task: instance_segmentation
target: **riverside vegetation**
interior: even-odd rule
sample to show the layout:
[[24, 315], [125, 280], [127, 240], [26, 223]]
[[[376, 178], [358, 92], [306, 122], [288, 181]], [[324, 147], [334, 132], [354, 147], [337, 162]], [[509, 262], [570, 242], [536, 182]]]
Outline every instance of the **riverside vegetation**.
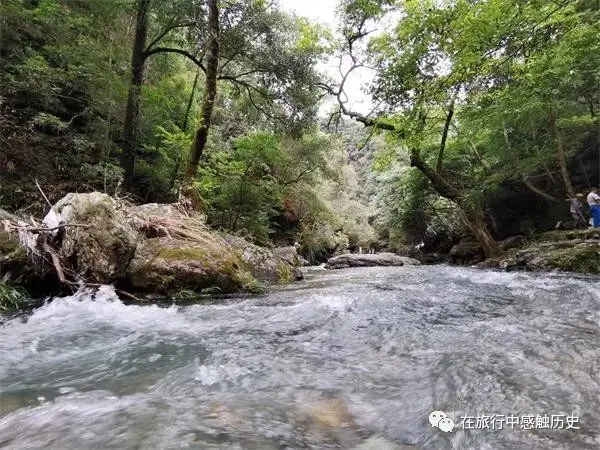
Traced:
[[[365, 249], [390, 252], [428, 262], [479, 263], [484, 267], [600, 273], [600, 235], [593, 230], [554, 230], [557, 221], [569, 228], [567, 199], [600, 183], [600, 7], [596, 0], [557, 1], [454, 1], [340, 0], [337, 25], [330, 27], [291, 14], [275, 1], [105, 0], [4, 0], [0, 5], [0, 245], [0, 303], [6, 310], [29, 304], [29, 300], [87, 285], [114, 283], [128, 299], [168, 297], [184, 300], [203, 293], [260, 292], [266, 283], [296, 280], [302, 260], [317, 264], [336, 256]], [[375, 108], [368, 114], [354, 109], [347, 83], [368, 66], [373, 77], [364, 87]], [[340, 74], [322, 73], [320, 63], [340, 59]]]

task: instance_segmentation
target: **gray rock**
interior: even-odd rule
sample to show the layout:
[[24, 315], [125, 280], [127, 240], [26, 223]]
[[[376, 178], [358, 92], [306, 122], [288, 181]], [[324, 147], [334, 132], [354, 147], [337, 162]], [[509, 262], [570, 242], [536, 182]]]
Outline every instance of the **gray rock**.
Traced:
[[376, 254], [346, 254], [333, 257], [328, 260], [325, 266], [326, 269], [339, 269], [353, 267], [388, 266], [420, 265], [420, 262], [412, 258], [399, 256], [393, 253], [380, 253]]
[[311, 266], [311, 263], [307, 260], [301, 256], [298, 256], [299, 263], [301, 267], [306, 267]]
[[501, 241], [498, 243], [501, 249], [506, 250], [517, 247], [523, 244], [526, 240], [525, 236], [521, 235], [516, 235], [518, 236], [513, 236], [505, 239]]
[[17, 219], [13, 215], [2, 209], [0, 209], [0, 220], [13, 220]]
[[107, 284], [114, 282], [124, 277], [127, 268], [134, 255], [140, 236], [138, 232], [129, 224], [127, 214], [114, 199], [107, 195], [97, 192], [86, 194], [78, 194], [70, 193], [56, 204], [44, 219], [44, 223], [49, 226], [55, 223], [75, 225], [84, 225], [66, 227], [62, 229], [62, 234], [56, 238], [60, 241], [58, 253], [62, 261], [69, 261], [72, 265], [70, 269], [84, 276], [86, 281]]
[[457, 244], [452, 247], [449, 254], [454, 259], [472, 259], [477, 257], [482, 254], [482, 250], [479, 244], [475, 241], [467, 240], [463, 239]]
[[177, 240], [165, 237], [144, 240], [137, 248], [135, 255], [128, 268], [127, 277], [134, 290], [166, 295], [174, 294], [184, 290], [205, 293], [209, 289], [215, 289], [223, 293], [229, 293], [254, 290], [256, 281], [243, 267], [241, 260], [231, 247], [214, 235], [208, 233], [202, 243]]
[[300, 266], [300, 262], [296, 247], [292, 246], [286, 247], [278, 247], [273, 250], [273, 255], [278, 258], [284, 261], [292, 266]]
[[304, 278], [302, 272], [298, 269], [299, 263], [297, 253], [295, 247], [286, 247], [273, 249], [273, 250], [258, 246], [247, 241], [242, 238], [231, 235], [225, 235], [224, 239], [234, 250], [251, 273], [259, 280], [276, 283], [281, 282], [286, 283]]

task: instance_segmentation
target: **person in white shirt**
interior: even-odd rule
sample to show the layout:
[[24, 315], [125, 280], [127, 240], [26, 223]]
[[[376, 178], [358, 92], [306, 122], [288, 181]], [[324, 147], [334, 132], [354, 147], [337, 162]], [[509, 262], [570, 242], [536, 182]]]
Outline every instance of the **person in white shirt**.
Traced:
[[597, 188], [593, 188], [589, 194], [587, 196], [587, 202], [590, 207], [594, 205], [596, 205], [600, 204], [600, 195], [598, 195], [598, 191]]
[[590, 213], [592, 217], [592, 222], [594, 228], [600, 227], [600, 195], [598, 195], [598, 189], [594, 187], [588, 195], [586, 199], [590, 209]]

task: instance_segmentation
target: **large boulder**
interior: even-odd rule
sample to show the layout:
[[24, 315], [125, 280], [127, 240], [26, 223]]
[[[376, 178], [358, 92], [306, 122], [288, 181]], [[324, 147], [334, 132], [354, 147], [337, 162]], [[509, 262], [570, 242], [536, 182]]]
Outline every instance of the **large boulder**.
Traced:
[[[29, 274], [34, 271], [30, 264], [26, 249], [20, 245], [18, 233], [14, 232], [8, 227], [3, 227], [2, 222], [0, 222], [0, 280], [5, 280], [20, 281], [25, 275], [25, 271]], [[0, 208], [0, 221], [17, 222], [17, 218]]]
[[134, 255], [140, 236], [138, 232], [131, 224], [124, 207], [108, 195], [97, 192], [86, 194], [70, 193], [54, 205], [44, 220], [44, 224], [51, 229], [59, 225], [68, 225], [56, 231], [55, 243], [58, 255], [63, 262], [68, 262], [70, 269], [82, 276], [88, 282], [108, 284], [123, 278], [130, 262]]
[[202, 242], [185, 241], [164, 237], [144, 240], [138, 247], [134, 257], [129, 266], [127, 274], [128, 282], [134, 291], [149, 292], [159, 295], [171, 295], [183, 291], [190, 291], [198, 293], [217, 291], [223, 293], [231, 293], [243, 291], [255, 292], [261, 289], [257, 281], [245, 268], [239, 257], [228, 244], [211, 233], [207, 233]]
[[470, 239], [463, 239], [451, 248], [449, 253], [450, 257], [453, 262], [462, 263], [467, 263], [481, 261], [484, 257], [483, 251], [481, 247], [477, 242]]
[[[31, 230], [25, 233], [28, 248], [34, 253], [52, 261], [48, 268], [56, 271], [61, 279], [61, 268], [69, 282], [81, 277], [86, 283], [115, 284], [124, 291], [176, 298], [178, 294], [217, 292], [225, 293], [262, 291], [263, 286], [260, 282], [290, 282], [302, 277], [295, 247], [271, 250], [254, 245], [238, 237], [221, 235], [207, 227], [203, 215], [188, 212], [176, 204], [151, 204], [135, 206], [116, 200], [105, 194], [95, 192], [87, 194], [69, 194], [52, 207], [44, 219], [42, 231]], [[9, 251], [18, 250], [13, 241]], [[4, 242], [0, 235], [0, 245]]]
[[288, 248], [274, 251], [254, 245], [241, 238], [233, 236], [221, 236], [207, 229], [203, 232], [196, 231], [196, 240], [185, 240], [162, 237], [143, 240], [138, 247], [127, 273], [128, 282], [134, 291], [150, 292], [162, 295], [171, 295], [180, 291], [233, 293], [238, 292], [260, 292], [264, 288], [260, 282], [291, 282], [301, 277], [296, 266], [297, 255]]
[[289, 247], [277, 248], [273, 250], [258, 246], [247, 241], [239, 237], [231, 235], [227, 235], [223, 238], [234, 250], [248, 269], [257, 279], [275, 283], [279, 282], [286, 283], [304, 278], [302, 272], [299, 268], [300, 262], [295, 247]]
[[413, 258], [405, 257], [392, 253], [379, 253], [375, 254], [346, 254], [333, 257], [328, 260], [325, 266], [326, 269], [340, 269], [352, 267], [388, 266], [420, 265], [419, 261]]

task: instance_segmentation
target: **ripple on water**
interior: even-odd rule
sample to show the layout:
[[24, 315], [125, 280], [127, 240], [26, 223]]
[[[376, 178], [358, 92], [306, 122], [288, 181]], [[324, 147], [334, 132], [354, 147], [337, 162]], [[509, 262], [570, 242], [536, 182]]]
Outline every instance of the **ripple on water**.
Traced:
[[[222, 304], [170, 307], [123, 305], [108, 286], [94, 296], [84, 292], [48, 303], [25, 320], [15, 319], [0, 325], [0, 447], [11, 448], [363, 448], [548, 449], [599, 448], [600, 427], [595, 418], [600, 408], [600, 282], [594, 278], [488, 271], [438, 266], [311, 271], [303, 283], [274, 290], [271, 294], [254, 299], [230, 299]], [[501, 431], [459, 430], [447, 435], [429, 425], [427, 418], [432, 409], [442, 410], [458, 421], [464, 414], [579, 414], [582, 430], [527, 430]]]

